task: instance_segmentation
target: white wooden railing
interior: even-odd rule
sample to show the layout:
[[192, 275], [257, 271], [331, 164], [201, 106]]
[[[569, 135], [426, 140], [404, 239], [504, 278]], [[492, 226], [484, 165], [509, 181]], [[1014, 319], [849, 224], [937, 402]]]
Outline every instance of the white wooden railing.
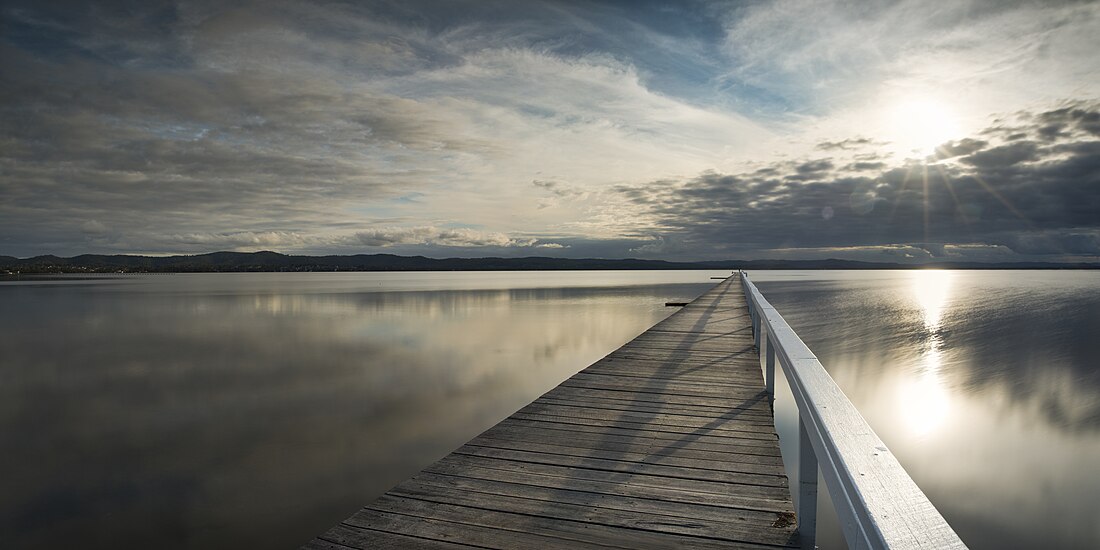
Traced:
[[825, 370], [816, 357], [750, 280], [747, 273], [739, 272], [751, 316], [754, 339], [759, 349], [764, 342], [766, 388], [773, 397], [776, 359], [783, 370], [795, 400], [799, 417], [799, 476], [798, 527], [803, 548], [815, 548], [818, 467], [827, 486], [845, 538], [850, 549], [966, 549], [965, 545], [914, 482]]

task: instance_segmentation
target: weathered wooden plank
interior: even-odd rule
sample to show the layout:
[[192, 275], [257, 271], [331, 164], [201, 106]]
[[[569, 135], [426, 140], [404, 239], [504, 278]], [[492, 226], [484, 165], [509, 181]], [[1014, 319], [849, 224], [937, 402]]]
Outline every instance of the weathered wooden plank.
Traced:
[[[761, 392], [754, 387], [759, 383], [762, 387], [762, 375], [758, 377], [748, 374], [740, 375], [739, 384], [728, 384], [733, 388], [712, 388], [709, 382], [677, 378], [676, 373], [690, 374], [692, 372], [702, 371], [710, 366], [703, 365], [693, 371], [686, 366], [663, 368], [659, 366], [634, 365], [634, 371], [651, 372], [652, 376], [644, 377], [645, 381], [631, 379], [615, 380], [610, 378], [616, 376], [632, 376], [626, 365], [613, 364], [607, 366], [607, 370], [600, 368], [580, 372], [562, 382], [577, 385], [581, 381], [606, 382], [611, 383], [615, 382], [629, 384], [634, 388], [650, 386], [664, 388], [673, 385], [685, 390], [698, 390], [701, 395], [710, 395], [721, 398], [732, 399], [736, 398], [736, 394], [755, 394]], [[714, 381], [731, 378], [719, 374], [712, 377]], [[608, 380], [599, 380], [599, 377], [608, 377]]]
[[[756, 402], [745, 400], [743, 405], [713, 406], [705, 402], [683, 403], [641, 400], [625, 400], [606, 397], [599, 407], [591, 406], [593, 410], [600, 409], [610, 411], [632, 411], [648, 413], [660, 412], [700, 416], [712, 418], [733, 412], [758, 420], [762, 418], [769, 418], [769, 411], [764, 409]], [[545, 397], [542, 402], [549, 405], [554, 404], [578, 406], [583, 406], [587, 404], [573, 395], [563, 393], [550, 397]]]
[[[661, 387], [642, 387], [629, 381], [601, 380], [590, 380], [586, 379], [574, 382], [566, 381], [562, 383], [562, 387], [574, 390], [588, 390], [608, 392], [625, 392], [630, 394], [628, 400], [641, 402], [650, 399], [668, 399], [670, 403], [672, 399], [679, 399], [683, 401], [722, 403], [723, 397], [719, 391], [707, 391], [703, 388], [687, 388], [680, 386], [669, 385]], [[725, 399], [725, 410], [730, 410], [748, 407], [757, 402], [758, 393], [745, 390], [739, 392]]]
[[478, 525], [472, 522], [460, 522], [408, 515], [373, 509], [373, 502], [343, 522], [348, 526], [392, 533], [415, 533], [418, 538], [457, 543], [482, 548], [528, 550], [543, 550], [549, 547], [562, 547], [592, 549], [607, 548], [603, 545], [576, 540], [559, 538], [553, 535], [531, 533], [524, 531], [503, 529]]
[[626, 369], [677, 373], [682, 372], [718, 377], [752, 377], [760, 371], [754, 350], [742, 349], [738, 352], [718, 358], [697, 358], [690, 356], [678, 357], [673, 360], [662, 360], [647, 354], [638, 354], [620, 349], [585, 370]]
[[[684, 395], [669, 393], [661, 393], [650, 391], [638, 391], [637, 384], [633, 387], [613, 388], [591, 388], [580, 385], [570, 386], [560, 385], [543, 396], [549, 398], [555, 398], [568, 396], [585, 399], [605, 398], [636, 403], [695, 405], [727, 410], [731, 408], [756, 408], [760, 405], [767, 405], [767, 400], [754, 401], [750, 398], [739, 401], [732, 401], [731, 396], [719, 395]], [[748, 395], [755, 395], [750, 392], [743, 392]]]
[[626, 364], [635, 364], [639, 367], [664, 368], [675, 370], [683, 369], [694, 370], [703, 370], [712, 375], [735, 375], [752, 373], [753, 367], [760, 371], [756, 350], [741, 343], [719, 352], [696, 352], [671, 349], [659, 349], [636, 347], [622, 347], [609, 354], [600, 362], [589, 367], [598, 369], [607, 366]]
[[787, 547], [797, 544], [791, 516], [793, 509], [773, 423], [770, 399], [763, 390], [763, 377], [740, 287], [727, 279], [639, 336], [393, 489], [310, 544], [315, 549], [394, 547], [456, 548], [465, 545], [487, 548], [670, 548]]
[[629, 381], [615, 380], [594, 380], [586, 378], [577, 380], [570, 378], [563, 382], [561, 386], [597, 389], [619, 389], [641, 393], [659, 393], [665, 395], [671, 395], [741, 399], [750, 398], [759, 395], [759, 391], [754, 388], [746, 388], [735, 392], [725, 388], [716, 388], [703, 384], [655, 384], [651, 387], [640, 386]]
[[572, 423], [599, 426], [640, 429], [645, 428], [660, 428], [690, 435], [705, 434], [723, 434], [733, 437], [738, 437], [748, 440], [772, 441], [776, 437], [773, 433], [757, 429], [739, 429], [743, 427], [735, 425], [727, 428], [721, 425], [710, 426], [704, 421], [691, 422], [687, 421], [631, 421], [595, 413], [587, 412], [583, 415], [575, 416], [556, 416], [558, 415], [516, 413], [513, 417], [527, 419], [553, 417], [553, 419], [565, 423]]
[[[687, 373], [679, 375], [665, 372], [650, 373], [621, 370], [604, 371], [594, 370], [570, 378], [579, 386], [581, 382], [625, 384], [635, 388], [651, 390], [667, 388], [689, 390], [696, 390], [710, 388], [728, 390], [728, 395], [717, 395], [727, 402], [741, 395], [764, 395], [746, 387], [760, 382], [760, 377], [737, 380], [726, 377], [718, 377], [710, 378]], [[767, 396], [762, 396], [762, 400], [767, 400]]]
[[658, 464], [716, 471], [748, 473], [771, 475], [785, 475], [782, 467], [717, 459], [689, 458], [666, 453], [642, 453], [619, 450], [612, 447], [601, 449], [584, 449], [554, 445], [527, 443], [519, 443], [503, 440], [480, 442], [476, 445], [471, 442], [464, 446], [490, 447], [503, 449], [533, 451], [542, 453], [572, 456], [583, 458], [593, 458], [650, 464]]
[[711, 342], [722, 343], [734, 343], [744, 341], [752, 338], [752, 334], [741, 332], [730, 333], [704, 332], [674, 331], [655, 330], [643, 332], [629, 342], [643, 342], [647, 341], [662, 342], [705, 343]]
[[732, 404], [722, 396], [686, 396], [670, 394], [634, 392], [627, 388], [594, 388], [559, 386], [544, 395], [551, 396], [566, 396], [589, 399], [595, 402], [604, 399], [611, 399], [624, 400], [635, 403], [668, 404], [690, 405], [712, 407], [724, 411], [732, 409], [746, 407], [752, 409], [766, 405], [758, 402], [754, 402], [743, 407], [738, 404]]
[[[488, 435], [484, 434], [473, 439], [468, 444], [473, 445], [557, 453], [562, 454], [578, 454], [578, 456], [597, 456], [595, 452], [629, 453], [654, 457], [707, 460], [726, 463], [754, 464], [764, 466], [782, 466], [782, 461], [775, 456], [747, 453], [731, 452], [724, 450], [703, 449], [693, 444], [690, 439], [680, 442], [671, 442], [665, 445], [654, 444], [639, 440], [626, 442], [610, 441], [606, 438], [556, 437], [549, 433], [527, 434], [518, 433], [504, 434], [498, 432]], [[767, 469], [769, 472], [782, 470]], [[544, 449], [556, 449], [551, 452]]]
[[600, 369], [579, 373], [571, 379], [576, 380], [592, 380], [596, 381], [613, 379], [617, 379], [625, 383], [651, 387], [677, 386], [687, 388], [709, 387], [716, 388], [730, 388], [729, 392], [744, 393], [746, 389], [745, 387], [752, 379], [747, 378], [742, 380], [730, 380], [726, 378], [714, 378], [709, 380], [705, 378], [692, 378], [680, 376], [670, 376], [663, 373], [654, 373], [649, 375], [626, 372], [611, 372]]
[[359, 527], [342, 523], [335, 526], [309, 544], [319, 543], [318, 548], [330, 548], [329, 544], [341, 548], [399, 550], [403, 549], [424, 550], [456, 550], [473, 548], [469, 546], [440, 540], [434, 540], [397, 533]]
[[704, 416], [670, 413], [654, 413], [642, 411], [626, 411], [598, 408], [591, 408], [554, 404], [538, 401], [520, 410], [515, 414], [532, 415], [565, 416], [572, 418], [588, 418], [627, 423], [642, 424], [668, 425], [706, 429], [719, 429], [746, 432], [762, 432], [769, 434], [774, 432], [774, 428], [762, 421], [759, 416], [747, 417], [740, 410], [732, 409], [720, 415]]
[[[685, 317], [672, 317], [655, 325], [653, 330], [665, 332], [684, 332], [712, 334], [717, 333], [727, 333], [736, 334], [751, 333], [751, 328], [746, 327], [750, 318], [747, 313], [741, 314], [733, 312], [724, 312], [722, 317], [713, 317], [706, 322], [704, 326], [699, 326], [698, 319], [689, 319]], [[682, 310], [680, 314], [686, 314], [689, 310]]]
[[[686, 480], [672, 480], [662, 477], [618, 473], [586, 469], [508, 462], [499, 460], [482, 463], [473, 459], [479, 457], [464, 457], [471, 460], [442, 461], [428, 468], [424, 472], [556, 489], [569, 489], [595, 493], [744, 509], [770, 511], [790, 511], [785, 507], [786, 488], [746, 484], [717, 484]], [[718, 493], [719, 487], [730, 491]]]
[[652, 413], [661, 412], [709, 417], [719, 415], [734, 410], [747, 417], [756, 417], [771, 420], [768, 411], [750, 407], [716, 407], [692, 405], [657, 404], [646, 402], [638, 402], [623, 400], [608, 400], [595, 404], [587, 403], [582, 400], [544, 396], [540, 401], [545, 404], [554, 404], [578, 406], [586, 406], [596, 409], [602, 409], [620, 411], [631, 411]]
[[637, 335], [634, 339], [626, 343], [650, 341], [661, 342], [706, 343], [710, 342], [723, 343], [732, 343], [741, 342], [752, 338], [752, 334], [745, 332], [733, 332], [727, 333], [678, 331], [648, 330]]
[[[480, 510], [512, 512], [559, 522], [577, 522], [587, 526], [604, 526], [616, 528], [615, 534], [634, 533], [618, 544], [629, 544], [631, 548], [679, 548], [680, 543], [689, 548], [709, 549], [720, 548], [759, 548], [758, 544], [768, 544], [772, 548], [792, 545], [790, 532], [779, 528], [759, 534], [751, 523], [761, 518], [732, 518], [728, 523], [727, 532], [735, 534], [740, 527], [739, 540], [704, 538], [698, 526], [698, 520], [635, 510], [625, 510], [550, 500], [541, 500], [497, 494], [490, 494], [425, 484], [410, 483], [395, 489], [394, 493], [409, 499], [420, 499], [430, 503], [475, 508]], [[753, 538], [768, 542], [749, 542]]]
[[316, 538], [301, 547], [305, 550], [346, 550], [353, 547], [348, 546], [320, 539], [321, 538]]
[[[545, 516], [547, 510], [537, 503], [527, 502], [523, 499], [493, 499], [494, 503], [506, 502], [509, 510], [502, 511], [484, 508], [485, 502], [458, 497], [453, 499], [461, 504], [446, 502], [451, 495], [433, 492], [419, 497], [385, 495], [368, 507], [373, 508], [377, 505], [409, 516], [448, 520], [511, 531], [546, 533], [570, 541], [579, 541], [614, 548], [644, 548], [653, 543], [653, 531], [647, 528], [644, 517], [634, 513], [623, 513], [612, 510], [578, 510], [556, 505], [557, 509], [566, 508], [568, 513], [559, 513], [550, 517]], [[728, 542], [683, 535], [663, 533], [671, 547], [705, 550], [731, 547]], [[656, 522], [666, 518], [659, 516], [652, 516]], [[527, 513], [512, 513], [517, 509]], [[757, 548], [771, 548], [753, 545]]]
[[647, 365], [620, 363], [609, 363], [599, 367], [579, 372], [569, 379], [574, 380], [586, 380], [601, 377], [625, 377], [624, 382], [642, 385], [663, 387], [668, 384], [682, 384], [686, 387], [701, 386], [705, 387], [717, 384], [731, 387], [730, 392], [752, 392], [752, 385], [763, 377], [756, 373], [746, 373], [734, 375], [728, 375], [720, 373], [706, 373], [706, 367], [697, 368], [693, 370], [681, 367], [676, 369], [654, 365]]
[[651, 438], [632, 430], [621, 435], [544, 428], [535, 432], [524, 426], [516, 426], [510, 423], [501, 423], [478, 438], [556, 443], [571, 443], [576, 447], [593, 448], [604, 444], [625, 445], [638, 450], [657, 450], [682, 445], [696, 451], [700, 450], [756, 456], [761, 459], [745, 459], [762, 461], [764, 456], [772, 459], [761, 463], [781, 463], [780, 455], [770, 446], [752, 446], [736, 444], [738, 440], [731, 438], [722, 443], [702, 442], [693, 439], [664, 440]]
[[652, 530], [678, 534], [687, 534], [723, 540], [784, 544], [789, 540], [790, 532], [780, 528], [755, 528], [755, 524], [770, 526], [789, 511], [763, 511], [629, 497], [558, 488], [550, 488], [453, 476], [443, 476], [422, 472], [392, 492], [398, 496], [411, 496], [418, 489], [425, 498], [449, 488], [452, 496], [475, 493], [477, 506], [493, 509], [495, 500], [506, 499], [510, 506], [500, 508], [512, 511], [525, 504], [515, 499], [523, 499], [530, 501], [524, 511], [529, 514], [557, 517], [556, 509], [562, 505], [580, 506], [590, 509], [615, 510], [636, 514], [638, 520], [646, 522]]
[[690, 479], [720, 483], [752, 485], [767, 485], [779, 487], [788, 487], [788, 481], [785, 475], [767, 475], [730, 471], [720, 471], [680, 466], [674, 466], [585, 457], [486, 447], [465, 446], [455, 451], [454, 455], [465, 455], [504, 459], [541, 464], [555, 465], [620, 472], [649, 474], [681, 479]]
[[[721, 352], [703, 353], [695, 353], [688, 351], [680, 351], [673, 349], [646, 349], [631, 347], [622, 347], [605, 356], [609, 361], [624, 360], [644, 364], [648, 362], [672, 368], [696, 368], [702, 365], [714, 368], [716, 375], [725, 372], [738, 373], [746, 368], [759, 364], [753, 362], [753, 358], [758, 358], [757, 351], [751, 345], [739, 344]], [[597, 368], [603, 365], [595, 364]]]
[[740, 358], [750, 357], [758, 357], [755, 350], [750, 347], [742, 346], [732, 348], [729, 352], [721, 353], [695, 353], [673, 350], [621, 348], [606, 356], [611, 359], [622, 359], [626, 360], [660, 362], [672, 367], [682, 364], [693, 366], [704, 364], [708, 366], [735, 368], [752, 365], [751, 359], [743, 364], [736, 361]]
[[695, 344], [688, 342], [680, 342], [653, 340], [646, 340], [627, 344], [621, 349], [625, 352], [649, 351], [658, 352], [676, 353], [706, 357], [722, 357], [727, 356], [745, 343], [743, 342], [732, 343], [727, 345], [710, 343], [701, 343]]
[[774, 500], [783, 500], [788, 494], [787, 486], [773, 476], [764, 476], [756, 474], [736, 474], [725, 479], [695, 479], [687, 477], [673, 477], [646, 470], [634, 471], [609, 470], [601, 468], [597, 462], [576, 461], [571, 465], [565, 465], [526, 460], [513, 460], [514, 457], [456, 453], [452, 460], [439, 462], [428, 469], [445, 464], [463, 464], [468, 466], [504, 470], [510, 472], [529, 472], [543, 475], [579, 479], [593, 479], [601, 481], [613, 481], [620, 484], [631, 484], [664, 488], [683, 487], [690, 492], [709, 493], [735, 498], [734, 490], [746, 489], [750, 495], [762, 496]]
[[633, 363], [622, 361], [617, 362], [609, 361], [596, 368], [585, 370], [584, 376], [620, 376], [645, 379], [655, 381], [677, 381], [686, 383], [731, 385], [741, 387], [753, 385], [763, 379], [761, 374], [749, 372], [732, 373], [731, 374], [708, 372], [709, 367], [705, 365], [669, 367], [658, 364], [649, 364]]
[[555, 421], [551, 419], [526, 419], [510, 418], [493, 428], [512, 429], [541, 433], [545, 432], [551, 434], [558, 431], [581, 434], [608, 436], [619, 436], [631, 439], [644, 439], [656, 442], [665, 442], [670, 443], [683, 441], [689, 439], [697, 444], [704, 445], [708, 444], [748, 449], [753, 449], [753, 454], [776, 454], [778, 447], [775, 441], [766, 439], [754, 439], [750, 440], [727, 434], [700, 434], [685, 432], [667, 432], [649, 428], [643, 429], [623, 428], [616, 426], [596, 426]]
[[619, 428], [624, 429], [662, 431], [669, 433], [698, 437], [705, 436], [721, 436], [740, 439], [746, 444], [753, 444], [768, 445], [777, 444], [777, 436], [752, 432], [729, 430], [705, 430], [698, 428], [675, 425], [638, 423], [632, 423], [592, 418], [574, 418], [561, 416], [551, 417], [536, 415], [525, 415], [517, 413], [512, 418], [527, 420], [551, 420], [556, 423], [605, 428]]
[[708, 323], [706, 328], [701, 330], [697, 328], [690, 323], [682, 322], [676, 322], [672, 323], [666, 322], [655, 326], [653, 330], [661, 333], [670, 335], [683, 334], [706, 334], [744, 338], [751, 338], [752, 335], [751, 330], [745, 330], [746, 324], [750, 322], [750, 318], [746, 317], [743, 319], [730, 319], [726, 321], [718, 323]]

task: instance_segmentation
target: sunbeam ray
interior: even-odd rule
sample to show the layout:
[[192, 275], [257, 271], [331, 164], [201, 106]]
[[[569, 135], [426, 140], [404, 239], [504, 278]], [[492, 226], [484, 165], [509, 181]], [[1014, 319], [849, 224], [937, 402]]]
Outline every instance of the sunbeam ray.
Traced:
[[946, 188], [950, 194], [956, 206], [956, 210], [962, 218], [965, 224], [969, 225], [970, 221], [956, 192], [943, 166], [939, 164], [934, 164], [934, 166], [940, 175]]

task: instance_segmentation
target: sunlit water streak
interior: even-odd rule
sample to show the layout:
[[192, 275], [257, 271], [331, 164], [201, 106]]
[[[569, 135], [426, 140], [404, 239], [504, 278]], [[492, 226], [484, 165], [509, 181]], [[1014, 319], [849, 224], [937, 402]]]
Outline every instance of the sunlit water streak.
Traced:
[[936, 270], [911, 271], [913, 294], [922, 311], [924, 327], [921, 361], [914, 378], [897, 386], [899, 408], [906, 427], [914, 436], [925, 436], [942, 425], [949, 415], [950, 402], [941, 371], [943, 367], [943, 352], [942, 317], [949, 295], [953, 275], [950, 271]]
[[[928, 271], [880, 272], [753, 272], [754, 281], [820, 359], [822, 363], [922, 489], [971, 548], [1100, 548], [1100, 522], [1095, 521], [1100, 491], [1100, 338], [1100, 273], [1092, 271]], [[796, 414], [784, 384], [779, 384], [776, 415], [788, 472], [795, 473]], [[822, 494], [819, 542], [824, 549], [844, 547], [827, 495]]]

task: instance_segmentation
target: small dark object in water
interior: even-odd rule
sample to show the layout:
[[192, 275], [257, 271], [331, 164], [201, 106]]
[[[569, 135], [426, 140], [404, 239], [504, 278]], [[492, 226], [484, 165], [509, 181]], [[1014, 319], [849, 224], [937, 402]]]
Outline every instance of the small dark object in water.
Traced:
[[688, 305], [688, 303], [686, 302], [666, 302], [665, 305], [667, 307], [682, 307]]

